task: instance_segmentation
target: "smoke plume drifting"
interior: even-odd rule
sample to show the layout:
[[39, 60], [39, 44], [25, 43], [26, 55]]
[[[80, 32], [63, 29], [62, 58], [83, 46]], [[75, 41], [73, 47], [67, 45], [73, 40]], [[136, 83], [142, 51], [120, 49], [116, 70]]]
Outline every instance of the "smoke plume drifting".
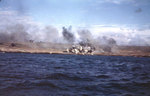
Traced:
[[0, 31], [0, 42], [26, 42], [31, 39], [30, 38], [30, 37], [28, 33], [26, 31], [28, 30], [24, 27], [25, 26], [21, 24], [18, 24], [10, 26], [5, 26], [5, 29]]
[[75, 41], [75, 37], [73, 33], [71, 33], [71, 25], [68, 29], [64, 27], [63, 26], [63, 30], [62, 33], [65, 40], [69, 43], [74, 43]]
[[5, 10], [0, 10], [0, 22], [1, 20], [0, 25], [0, 42], [29, 42], [31, 40], [38, 42], [42, 41], [43, 42], [55, 42], [55, 43], [59, 41], [59, 39], [58, 41], [59, 36], [57, 28], [50, 26], [43, 26], [39, 23], [34, 21], [28, 16], [21, 15], [16, 12], [17, 11]]
[[[150, 33], [149, 35], [150, 30], [149, 29], [145, 30], [136, 30], [116, 28], [103, 27], [95, 28], [89, 28], [85, 27], [85, 29], [79, 30], [81, 29], [76, 28], [78, 29], [72, 31], [72, 27], [66, 28], [67, 27], [63, 27], [61, 30], [57, 27], [53, 26], [44, 26], [38, 22], [35, 22], [31, 17], [23, 15], [18, 14], [16, 11], [8, 10], [4, 10], [0, 9], [0, 42], [28, 42], [32, 40], [32, 41], [37, 42], [43, 42], [62, 43], [76, 44], [77, 43], [82, 45], [86, 45], [98, 46], [107, 45], [111, 46], [118, 45], [138, 45], [145, 46], [143, 45], [150, 46], [149, 39]], [[148, 37], [143, 37], [146, 36]]]

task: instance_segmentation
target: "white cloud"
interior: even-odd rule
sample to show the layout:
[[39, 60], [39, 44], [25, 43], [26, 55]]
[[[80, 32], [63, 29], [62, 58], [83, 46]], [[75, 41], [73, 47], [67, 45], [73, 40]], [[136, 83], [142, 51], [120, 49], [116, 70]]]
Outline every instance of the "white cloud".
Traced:
[[[0, 8], [0, 34], [1, 32], [4, 33], [13, 34], [17, 32], [17, 34], [28, 33], [28, 36], [29, 34], [31, 40], [37, 41], [41, 41], [58, 42], [60, 42], [55, 39], [58, 39], [59, 36], [57, 28], [54, 27], [50, 25], [45, 26], [42, 24], [33, 20], [30, 16], [22, 15], [18, 14], [17, 11], [9, 10], [1, 10]], [[20, 39], [21, 38], [17, 39], [19, 41]], [[54, 35], [56, 36], [53, 36]]]
[[126, 3], [132, 3], [136, 0], [103, 0], [106, 2], [117, 4]]
[[[145, 5], [149, 4], [150, 3], [149, 0], [96, 0], [97, 5], [98, 4], [103, 3], [108, 3], [119, 4], [117, 5], [122, 4], [126, 4], [124, 3], [129, 4], [133, 4], [134, 6]], [[88, 0], [92, 2], [94, 1], [92, 0]]]
[[[33, 21], [31, 17], [30, 16], [20, 15], [16, 12], [18, 11], [8, 10], [4, 10], [0, 9], [0, 32], [6, 32], [10, 33], [13, 32], [18, 31], [16, 27], [19, 25], [23, 26], [26, 30], [27, 33], [32, 34], [34, 33], [35, 35], [39, 33], [42, 28], [42, 25], [38, 22]], [[10, 30], [8, 30], [8, 28], [13, 28]]]
[[[150, 29], [148, 29], [149, 25], [146, 25], [147, 28], [144, 27], [144, 29], [140, 30], [138, 28], [134, 28], [126, 26], [116, 25], [94, 25], [86, 27], [86, 24], [82, 23], [84, 24], [79, 25], [80, 28], [84, 29], [89, 29], [91, 31], [92, 35], [96, 37], [101, 36], [105, 36], [113, 38], [117, 41], [118, 44], [128, 44], [132, 43], [138, 44], [139, 42], [140, 40], [141, 44], [146, 44], [150, 45]], [[43, 28], [44, 28], [40, 23], [33, 21], [31, 17], [27, 16], [22, 16], [18, 15], [16, 11], [8, 10], [1, 10], [0, 8], [0, 32], [2, 28], [5, 28], [2, 26], [9, 26], [14, 25], [19, 23], [20, 24], [25, 24], [23, 25], [29, 28], [28, 32], [35, 35], [31, 35], [34, 36], [33, 38], [41, 37], [41, 40], [43, 37], [41, 36], [45, 36], [43, 34]], [[61, 27], [57, 30], [60, 31], [61, 31]], [[78, 26], [77, 29], [75, 30], [78, 30]], [[75, 32], [77, 31], [72, 30]], [[56, 25], [55, 27], [57, 27]]]
[[99, 36], [103, 37], [101, 36], [106, 36], [110, 38], [114, 38], [117, 42], [119, 44], [123, 44], [127, 45], [131, 43], [137, 45], [135, 44], [144, 45], [146, 44], [150, 46], [150, 29], [146, 29], [140, 30], [137, 28], [133, 28], [125, 26], [115, 25], [92, 25], [94, 26], [89, 27], [89, 29], [95, 38], [99, 37]]
[[18, 11], [10, 10], [4, 10], [0, 9], [0, 22], [1, 20], [0, 25], [7, 25], [11, 24], [9, 25], [14, 24], [20, 23], [23, 24], [29, 24], [33, 25], [36, 24], [36, 25], [41, 23], [38, 23], [32, 20], [32, 18], [30, 16], [20, 15], [16, 12]]

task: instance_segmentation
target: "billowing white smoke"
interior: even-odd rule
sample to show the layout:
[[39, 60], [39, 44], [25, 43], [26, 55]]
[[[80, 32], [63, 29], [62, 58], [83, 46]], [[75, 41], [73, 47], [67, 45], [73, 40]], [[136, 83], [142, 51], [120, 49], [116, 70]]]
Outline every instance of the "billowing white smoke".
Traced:
[[32, 40], [39, 42], [39, 41], [48, 42], [58, 42], [58, 40], [57, 40], [59, 37], [58, 30], [55, 28], [51, 26], [43, 26], [39, 23], [32, 20], [30, 17], [26, 16], [19, 15], [17, 12], [8, 10], [0, 10], [0, 22], [1, 20], [0, 25], [0, 42], [26, 42]]
[[[115, 40], [118, 45], [129, 45], [133, 46], [131, 45], [140, 46], [150, 46], [150, 29], [147, 27], [142, 29], [142, 30], [138, 28], [131, 28], [123, 26], [124, 27], [120, 26], [108, 26], [100, 25], [96, 25], [89, 28], [89, 29], [94, 35], [94, 37], [98, 38], [100, 37], [101, 39], [105, 37], [105, 38], [109, 39], [108, 38], [112, 39], [111, 38]], [[105, 43], [104, 41], [103, 43]]]
[[19, 15], [16, 11], [8, 10], [4, 10], [0, 9], [0, 42], [26, 42], [32, 40], [33, 40], [36, 42], [41, 42], [39, 41], [45, 42], [64, 43], [68, 42], [75, 43], [83, 42], [101, 45], [105, 44], [109, 44], [128, 45], [145, 45], [149, 46], [150, 44], [150, 29], [140, 30], [136, 29], [133, 29], [125, 27], [107, 26], [98, 26], [86, 27], [82, 29], [75, 28], [77, 29], [75, 30], [67, 29], [58, 29], [52, 26], [44, 26], [41, 24], [32, 20], [31, 17], [22, 15]]
[[[0, 41], [3, 42], [23, 42], [27, 40], [28, 38], [29, 40], [29, 36], [27, 32], [28, 28], [28, 27], [25, 23], [26, 21], [24, 20], [27, 20], [27, 17], [22, 17], [16, 16], [16, 12], [12, 11], [9, 11], [5, 10], [7, 11], [0, 10], [0, 22], [1, 20], [0, 25]], [[23, 18], [25, 19], [22, 19]]]

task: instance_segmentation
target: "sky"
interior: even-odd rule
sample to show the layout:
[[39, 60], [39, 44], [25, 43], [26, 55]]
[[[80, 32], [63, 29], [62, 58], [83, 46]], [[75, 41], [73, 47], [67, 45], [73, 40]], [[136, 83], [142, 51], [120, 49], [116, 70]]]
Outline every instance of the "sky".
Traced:
[[150, 14], [150, 0], [1, 0], [1, 5], [0, 5], [3, 9], [3, 7], [10, 9], [15, 10], [21, 13], [22, 14], [26, 14], [30, 16], [35, 20], [40, 22], [44, 24], [52, 24], [56, 25], [60, 24], [65, 25], [111, 25], [127, 25], [132, 26], [130, 25], [137, 26], [146, 25], [150, 24], [150, 18], [149, 20]]
[[[30, 18], [34, 21], [44, 25], [63, 26], [71, 26], [80, 28], [81, 27], [87, 28], [93, 32], [96, 35], [100, 33], [104, 34], [108, 34], [112, 36], [117, 35], [114, 33], [118, 33], [121, 37], [122, 31], [125, 36], [129, 36], [131, 32], [135, 34], [131, 34], [134, 38], [136, 34], [136, 37], [145, 39], [146, 37], [146, 42], [150, 42], [150, 18], [150, 0], [1, 0], [0, 5], [0, 13], [1, 15], [3, 10], [7, 11], [7, 12], [11, 11], [15, 12], [19, 15], [26, 16]], [[141, 36], [143, 37], [138, 37]]]

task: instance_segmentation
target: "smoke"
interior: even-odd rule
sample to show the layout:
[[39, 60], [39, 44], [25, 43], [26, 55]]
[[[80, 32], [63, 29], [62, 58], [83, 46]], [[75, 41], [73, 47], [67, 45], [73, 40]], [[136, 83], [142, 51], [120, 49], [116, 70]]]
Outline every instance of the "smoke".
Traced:
[[78, 33], [79, 36], [81, 41], [84, 42], [92, 42], [93, 40], [93, 38], [91, 32], [88, 30], [79, 30]]
[[[111, 26], [99, 25], [95, 26], [97, 25], [90, 27], [89, 28], [92, 33], [94, 37], [95, 38], [99, 38], [100, 43], [104, 45], [104, 44], [108, 44], [110, 43], [106, 42], [109, 38], [111, 38], [115, 40], [117, 45], [130, 46], [150, 46], [150, 42], [148, 41], [150, 41], [149, 37], [150, 35], [150, 31], [149, 26], [145, 25], [145, 27], [139, 26], [121, 26], [115, 25]], [[105, 39], [106, 37], [107, 39], [107, 40]]]
[[70, 26], [68, 29], [64, 27], [61, 29], [63, 29], [62, 33], [65, 40], [69, 43], [74, 43], [75, 41], [75, 37], [73, 33], [71, 31], [72, 27]]
[[105, 36], [101, 36], [95, 37], [89, 30], [85, 29], [86, 30], [79, 30], [78, 33], [79, 37], [80, 41], [79, 39], [80, 42], [91, 43], [93, 45], [108, 45], [112, 46], [113, 45], [117, 45], [117, 43], [115, 39], [110, 37]]
[[[24, 8], [24, 5], [21, 0], [17, 0], [16, 7], [15, 11], [8, 9], [0, 9], [0, 43], [11, 43], [12, 45], [10, 46], [15, 46], [12, 44], [18, 43], [25, 43], [32, 47], [33, 48], [40, 48], [57, 49], [61, 50], [64, 49], [64, 50], [68, 48], [68, 46], [73, 45], [80, 45], [81, 49], [83, 48], [84, 49], [89, 48], [95, 51], [95, 49], [99, 51], [100, 52], [116, 52], [118, 51], [117, 47], [119, 47], [116, 45], [138, 45], [145, 46], [143, 45], [149, 46], [150, 34], [149, 35], [150, 30], [140, 30], [127, 28], [123, 28], [114, 26], [104, 26], [94, 25], [91, 27], [81, 27], [82, 29], [78, 28], [75, 30], [72, 29], [72, 26], [68, 27], [64, 27], [60, 26], [59, 27], [48, 25], [45, 26], [35, 21], [29, 16], [25, 15], [26, 8]], [[142, 10], [140, 7], [139, 9], [135, 10], [136, 14], [142, 12]], [[147, 36], [146, 39], [143, 34], [141, 33], [147, 33], [148, 38]], [[62, 29], [58, 28], [62, 27]]]
[[60, 43], [79, 44], [83, 46], [102, 46], [106, 45], [110, 47], [118, 45], [140, 45], [144, 46], [145, 45], [149, 46], [150, 45], [149, 40], [149, 35], [150, 37], [149, 31], [150, 33], [149, 29], [147, 30], [138, 30], [128, 29], [126, 28], [124, 29], [112, 27], [106, 27], [93, 28], [93, 29], [89, 27], [81, 30], [81, 29], [72, 30], [72, 28], [71, 26], [67, 28], [68, 27], [63, 27], [62, 30], [61, 30], [56, 27], [50, 25], [48, 26], [44, 26], [38, 22], [35, 22], [31, 17], [23, 15], [18, 14], [16, 11], [8, 10], [4, 10], [0, 9], [0, 42], [28, 42], [32, 40], [32, 41], [37, 42], [45, 42]]
[[114, 38], [110, 38], [106, 36], [101, 36], [103, 37], [98, 37], [98, 38], [100, 45], [107, 45], [112, 46], [117, 45], [117, 43], [115, 39]]
[[114, 52], [116, 50], [117, 42], [114, 38], [105, 36], [99, 36], [101, 35], [97, 36], [97, 37], [92, 34], [91, 31], [90, 31], [86, 29], [81, 29], [83, 30], [78, 30], [78, 35], [79, 37], [78, 44], [84, 47], [90, 46], [90, 47], [95, 49], [96, 48], [98, 50], [102, 50], [102, 52]]
[[18, 14], [18, 12], [10, 10], [1, 10], [0, 8], [0, 38], [0, 42], [28, 42], [32, 40], [33, 41], [38, 42], [42, 41], [43, 42], [59, 42], [59, 40], [58, 40], [60, 36], [59, 35], [57, 28], [56, 28], [52, 26], [42, 26], [40, 23], [33, 21], [31, 17], [23, 15]]
[[30, 40], [30, 36], [29, 35], [26, 31], [27, 29], [23, 26], [25, 25], [19, 24], [15, 24], [17, 25], [7, 26], [6, 25], [5, 29], [0, 31], [0, 42], [28, 42], [26, 41]]
[[0, 25], [0, 42], [26, 42], [31, 39], [31, 37], [28, 32], [28, 31], [30, 28], [31, 23], [32, 23], [30, 19], [26, 16], [22, 16], [18, 15], [16, 11], [6, 10], [4, 10], [0, 9], [0, 22], [1, 20]]
[[105, 36], [101, 36], [103, 37], [98, 37], [99, 42], [100, 46], [98, 46], [102, 49], [103, 49], [104, 52], [116, 52], [117, 49], [118, 51], [117, 46], [117, 42], [114, 38]]
[[58, 42], [59, 34], [57, 29], [51, 26], [46, 26], [43, 30], [44, 34], [43, 38], [44, 36], [43, 41], [48, 42], [52, 42], [57, 43]]

